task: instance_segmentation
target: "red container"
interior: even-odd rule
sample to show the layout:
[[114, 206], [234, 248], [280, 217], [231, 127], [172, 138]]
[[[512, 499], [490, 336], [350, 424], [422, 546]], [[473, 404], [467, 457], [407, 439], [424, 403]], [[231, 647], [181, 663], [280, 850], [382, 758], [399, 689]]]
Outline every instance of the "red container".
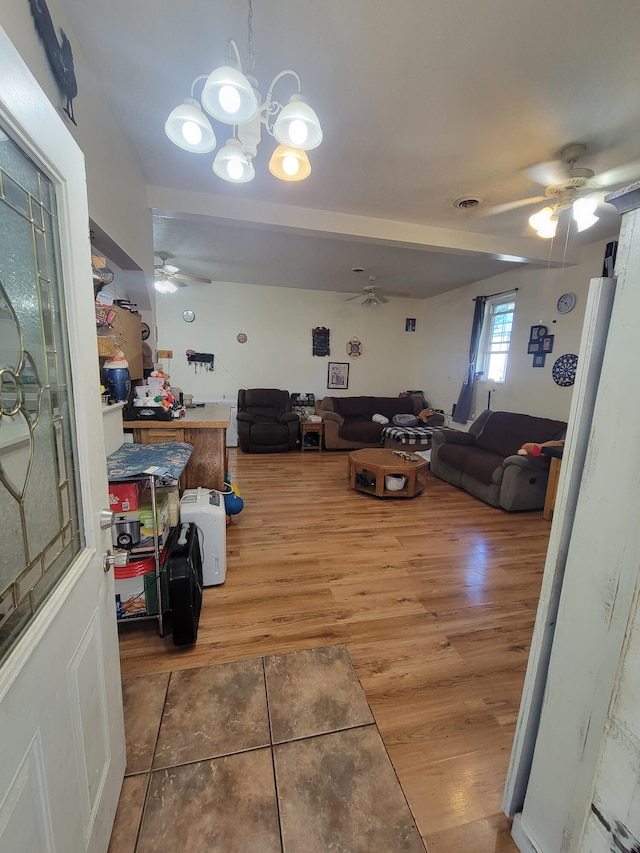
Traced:
[[109, 484], [109, 506], [111, 510], [117, 513], [136, 511], [139, 507], [140, 487], [140, 483], [115, 483], [113, 482]]
[[114, 567], [115, 584], [116, 612], [117, 618], [123, 618], [155, 614], [157, 613], [157, 598], [155, 570], [156, 566], [154, 557], [148, 557], [138, 561], [131, 562], [124, 566], [118, 566]]

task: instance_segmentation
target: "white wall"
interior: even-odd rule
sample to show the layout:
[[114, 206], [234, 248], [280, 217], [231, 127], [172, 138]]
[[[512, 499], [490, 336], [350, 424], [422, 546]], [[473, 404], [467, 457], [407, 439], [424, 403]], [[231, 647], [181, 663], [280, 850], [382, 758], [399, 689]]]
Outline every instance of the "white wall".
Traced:
[[[506, 381], [492, 394], [491, 409], [519, 412], [564, 420], [568, 418], [572, 389], [559, 386], [553, 381], [551, 372], [554, 361], [564, 353], [578, 353], [588, 287], [590, 278], [601, 276], [606, 240], [583, 247], [579, 265], [562, 269], [533, 269], [524, 267], [433, 298], [426, 301], [424, 318], [425, 372], [422, 384], [428, 389], [428, 397], [435, 406], [450, 413], [452, 404], [457, 401], [468, 360], [468, 348], [475, 296], [518, 288], [513, 332]], [[548, 354], [544, 368], [532, 368], [532, 356], [526, 353], [531, 326], [542, 323], [548, 327], [548, 333], [555, 336], [552, 354]], [[577, 295], [576, 307], [569, 314], [561, 315], [556, 310], [557, 297], [569, 290]], [[474, 411], [478, 414], [486, 408], [487, 394], [485, 383], [476, 384]]]
[[[68, 18], [64, 4], [56, 0], [46, 0], [55, 26], [64, 29], [71, 42], [79, 91], [74, 103], [77, 128], [62, 113], [63, 100], [49, 67], [43, 45], [37, 33], [28, 0], [4, 0], [0, 6], [0, 22], [49, 99], [59, 109], [68, 129], [84, 153], [86, 165], [90, 217], [137, 265], [152, 276], [153, 256], [152, 219], [147, 203], [146, 182], [129, 149], [123, 134], [117, 124], [73, 33], [73, 22]], [[87, 222], [87, 239], [90, 226]]]
[[[474, 296], [519, 287], [507, 381], [491, 396], [493, 410], [516, 411], [567, 420], [573, 390], [554, 384], [550, 368], [559, 355], [578, 351], [589, 280], [601, 274], [606, 240], [584, 247], [579, 265], [561, 270], [535, 270], [525, 267], [428, 300], [392, 299], [387, 305], [365, 310], [358, 301], [346, 302], [344, 294], [215, 282], [210, 286], [193, 285], [157, 298], [158, 347], [175, 351], [170, 370], [172, 383], [198, 399], [236, 398], [238, 387], [280, 387], [292, 391], [311, 391], [317, 395], [395, 395], [403, 390], [421, 389], [434, 407], [450, 412], [452, 403], [457, 400], [466, 366]], [[543, 368], [532, 368], [532, 356], [527, 353], [530, 325], [544, 323], [555, 337], [554, 348]], [[326, 387], [327, 361], [350, 362], [349, 389], [345, 392], [330, 392]], [[331, 333], [331, 358], [312, 357], [311, 330], [317, 326], [327, 326]], [[186, 349], [215, 354], [215, 372], [197, 371], [186, 362]], [[560, 315], [555, 307], [558, 297], [568, 290], [577, 295], [576, 307], [568, 315]], [[363, 355], [357, 359], [348, 358], [345, 345], [354, 335], [363, 343]], [[477, 382], [475, 413], [486, 409], [486, 385]], [[195, 311], [196, 321], [189, 325], [182, 320], [182, 312], [187, 308]], [[405, 319], [416, 317], [416, 333], [405, 333]], [[248, 335], [248, 342], [240, 345], [235, 338], [240, 331]]]
[[[179, 289], [175, 294], [159, 295], [157, 302], [158, 348], [174, 350], [174, 357], [170, 366], [171, 382], [198, 399], [236, 398], [238, 389], [249, 387], [273, 387], [300, 392], [313, 392], [318, 397], [329, 395], [397, 395], [400, 391], [421, 388], [420, 381], [424, 376], [424, 336], [421, 332], [423, 301], [407, 299], [394, 299], [385, 305], [370, 309], [363, 308], [358, 299], [348, 303], [344, 294], [215, 282], [211, 285], [194, 285]], [[329, 361], [348, 362], [350, 367], [348, 391], [340, 392], [327, 390], [327, 366]], [[312, 328], [323, 326], [330, 328], [330, 357], [313, 357], [312, 352]], [[215, 354], [215, 372], [197, 371], [186, 362], [186, 349]], [[347, 343], [354, 335], [363, 343], [363, 355], [355, 359], [348, 357], [346, 350]], [[407, 317], [417, 318], [417, 332], [405, 332], [405, 321]], [[183, 322], [182, 313], [186, 308], [194, 311], [197, 319], [191, 324]], [[239, 344], [236, 338], [240, 331], [249, 337], [245, 344]]]

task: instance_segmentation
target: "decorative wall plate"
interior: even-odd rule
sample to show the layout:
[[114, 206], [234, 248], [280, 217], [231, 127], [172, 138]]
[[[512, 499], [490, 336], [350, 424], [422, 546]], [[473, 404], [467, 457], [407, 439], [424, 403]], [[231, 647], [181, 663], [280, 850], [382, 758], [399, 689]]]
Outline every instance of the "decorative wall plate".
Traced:
[[353, 358], [356, 358], [362, 355], [362, 343], [358, 339], [354, 337], [347, 343], [346, 350], [348, 355]]
[[576, 354], [569, 353], [559, 357], [554, 364], [552, 370], [552, 375], [554, 382], [559, 385], [565, 387], [574, 385], [578, 358]]

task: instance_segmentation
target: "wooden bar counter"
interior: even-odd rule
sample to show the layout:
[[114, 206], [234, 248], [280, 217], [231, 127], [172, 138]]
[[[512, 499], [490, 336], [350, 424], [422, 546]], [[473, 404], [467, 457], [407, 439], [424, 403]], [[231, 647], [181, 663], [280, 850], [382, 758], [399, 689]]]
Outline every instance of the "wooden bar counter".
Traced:
[[229, 406], [218, 404], [210, 404], [188, 409], [184, 417], [170, 421], [138, 420], [123, 420], [123, 429], [132, 432], [134, 443], [155, 444], [171, 441], [185, 442], [193, 446], [192, 454], [180, 480], [180, 484], [183, 489], [202, 487], [223, 490], [227, 471], [226, 448], [226, 431], [230, 424], [231, 410]]

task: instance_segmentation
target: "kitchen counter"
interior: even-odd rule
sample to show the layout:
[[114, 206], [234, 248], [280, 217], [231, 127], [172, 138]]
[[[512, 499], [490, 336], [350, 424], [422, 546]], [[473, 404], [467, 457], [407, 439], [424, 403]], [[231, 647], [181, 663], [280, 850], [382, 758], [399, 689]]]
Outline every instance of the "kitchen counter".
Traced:
[[132, 432], [134, 443], [154, 444], [170, 441], [185, 442], [193, 446], [192, 454], [180, 480], [181, 489], [188, 489], [200, 487], [223, 490], [227, 470], [226, 447], [226, 431], [230, 423], [231, 410], [229, 405], [209, 404], [188, 409], [185, 416], [169, 421], [139, 420], [124, 420], [123, 425], [124, 430]]

